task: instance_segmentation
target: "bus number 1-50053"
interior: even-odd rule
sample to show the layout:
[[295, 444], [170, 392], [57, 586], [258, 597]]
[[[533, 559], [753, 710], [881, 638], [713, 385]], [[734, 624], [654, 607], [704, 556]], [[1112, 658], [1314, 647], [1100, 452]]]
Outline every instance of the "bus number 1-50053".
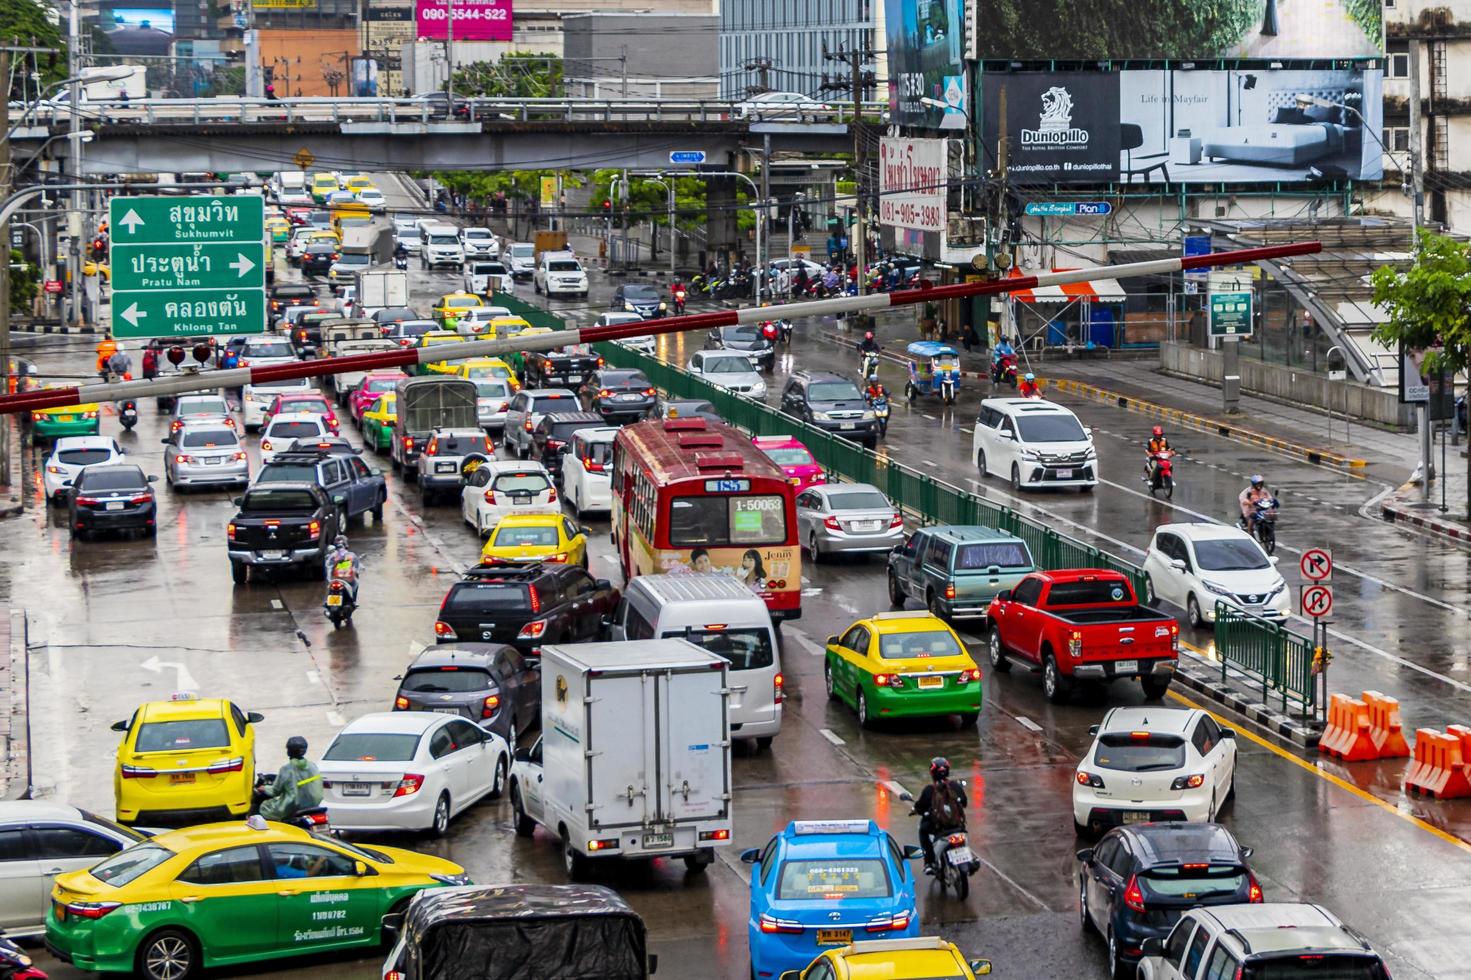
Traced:
[[734, 500], [734, 509], [738, 511], [781, 511], [783, 507], [783, 500], [779, 497], [765, 496]]

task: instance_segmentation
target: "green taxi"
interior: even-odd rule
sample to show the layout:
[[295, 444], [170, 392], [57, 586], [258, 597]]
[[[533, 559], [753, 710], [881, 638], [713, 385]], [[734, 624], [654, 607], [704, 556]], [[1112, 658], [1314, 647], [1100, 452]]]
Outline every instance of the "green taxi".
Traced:
[[396, 423], [396, 392], [386, 392], [374, 400], [363, 414], [361, 421], [361, 429], [365, 443], [376, 452], [383, 453], [388, 451], [392, 444], [393, 434]]
[[85, 971], [135, 973], [147, 980], [182, 980], [201, 969], [353, 947], [373, 947], [382, 941], [381, 917], [405, 908], [412, 896], [423, 889], [471, 883], [463, 868], [444, 859], [390, 847], [359, 847], [253, 816], [247, 820], [202, 825], [158, 835], [120, 851], [90, 869], [57, 875], [46, 920], [46, 947], [59, 958]]
[[96, 403], [36, 410], [31, 413], [33, 443], [67, 436], [97, 435], [100, 428], [100, 406]]
[[828, 698], [846, 702], [856, 710], [860, 724], [867, 728], [883, 718], [958, 715], [964, 727], [976, 724], [982, 705], [981, 671], [956, 633], [946, 622], [926, 611], [901, 611], [880, 613], [852, 624], [843, 634], [828, 637], [825, 653], [825, 685]]

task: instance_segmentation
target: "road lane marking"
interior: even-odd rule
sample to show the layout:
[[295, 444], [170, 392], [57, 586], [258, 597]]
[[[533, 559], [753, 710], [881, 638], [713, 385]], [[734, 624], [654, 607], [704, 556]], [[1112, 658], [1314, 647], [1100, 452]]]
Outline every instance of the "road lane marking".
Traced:
[[846, 744], [844, 740], [829, 729], [824, 728], [820, 730], [820, 734], [835, 746]]
[[788, 624], [783, 626], [783, 632], [791, 636], [795, 642], [809, 654], [815, 656], [824, 656], [826, 651], [824, 646], [818, 644], [803, 631]]
[[1375, 796], [1355, 785], [1236, 724], [1171, 689], [1167, 695], [1185, 706], [1203, 711], [1208, 714], [1220, 724], [1233, 729], [1237, 734], [1266, 749], [1281, 758], [1367, 802], [1372, 804], [1462, 850], [1471, 853], [1471, 844], [1401, 809], [1393, 803]]
[[993, 863], [988, 860], [973, 848], [972, 853], [977, 860], [991, 870], [994, 874], [1043, 911], [1050, 911], [1049, 907], [1041, 899], [1012, 878], [1003, 872]]
[[278, 610], [284, 609], [284, 603], [278, 598], [274, 598], [270, 600], [271, 608]]
[[844, 599], [837, 598], [833, 600], [839, 608], [851, 615], [858, 615], [859, 612], [856, 606]]
[[330, 710], [326, 712], [326, 717], [330, 725], [339, 728], [345, 724], [345, 719], [340, 713], [334, 710]]
[[1023, 726], [1033, 732], [1038, 733], [1043, 732], [1043, 727], [1026, 716], [1016, 715], [1015, 720]]
[[616, 556], [608, 554], [603, 554], [599, 556], [599, 559], [611, 563], [617, 563], [618, 559]]
[[318, 671], [314, 670], [306, 670], [306, 675], [308, 682], [315, 685], [319, 685], [322, 683]]

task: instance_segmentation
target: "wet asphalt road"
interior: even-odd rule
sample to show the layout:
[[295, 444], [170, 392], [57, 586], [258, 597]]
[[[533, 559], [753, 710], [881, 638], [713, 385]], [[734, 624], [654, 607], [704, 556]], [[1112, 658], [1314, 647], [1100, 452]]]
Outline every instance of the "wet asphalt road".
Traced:
[[[0, 568], [0, 599], [27, 608], [33, 624], [32, 699], [37, 794], [111, 813], [112, 721], [180, 687], [229, 696], [267, 717], [260, 727], [262, 768], [274, 767], [283, 738], [299, 732], [319, 747], [350, 717], [389, 706], [396, 674], [424, 642], [455, 567], [475, 561], [479, 543], [452, 503], [426, 509], [392, 475], [385, 523], [354, 531], [353, 546], [366, 560], [363, 603], [351, 629], [334, 633], [320, 612], [321, 586], [299, 580], [234, 587], [224, 555], [224, 525], [233, 512], [226, 492], [161, 493], [158, 540], [69, 542], [63, 522], [39, 505], [5, 527], [11, 560]], [[1105, 707], [1140, 700], [1126, 684], [1061, 707], [1046, 703], [1037, 677], [1023, 671], [985, 676], [986, 706], [975, 732], [941, 721], [862, 731], [848, 708], [828, 703], [822, 691], [821, 642], [859, 616], [887, 607], [880, 561], [806, 565], [804, 617], [782, 630], [789, 696], [786, 726], [769, 754], [736, 753], [736, 838], [706, 876], [687, 876], [681, 864], [609, 868], [602, 876], [644, 915], [665, 977], [746, 977], [747, 884], [739, 849], [760, 845], [791, 818], [871, 816], [907, 840], [915, 827], [888, 784], [919, 789], [931, 755], [946, 754], [972, 788], [971, 842], [985, 863], [963, 905], [920, 885], [923, 927], [992, 960], [1005, 978], [1102, 977], [1102, 943], [1078, 930], [1075, 842], [1069, 822], [1071, 773]], [[1298, 550], [1329, 543], [1337, 558], [1334, 690], [1376, 689], [1402, 698], [1407, 727], [1471, 720], [1466, 552], [1364, 519], [1358, 512], [1383, 485], [1197, 433], [1179, 439], [1189, 452], [1172, 502], [1153, 501], [1139, 490], [1138, 471], [1149, 420], [1104, 405], [1073, 405], [1097, 431], [1104, 483], [1094, 494], [1050, 493], [1022, 499], [1022, 508], [1134, 559], [1159, 522], [1221, 518], [1231, 512], [1245, 473], [1265, 470], [1283, 495], [1282, 571], [1295, 586]], [[1365, 932], [1390, 956], [1396, 978], [1471, 976], [1465, 961], [1464, 908], [1471, 892], [1470, 804], [1409, 801], [1397, 789], [1402, 763], [1350, 767], [1299, 758], [1242, 731], [1237, 798], [1222, 818], [1256, 853], [1251, 862], [1270, 899], [1320, 901]], [[554, 844], [540, 832], [529, 842], [511, 834], [508, 804], [485, 802], [458, 818], [443, 842], [409, 837], [391, 842], [452, 857], [481, 882], [564, 881]], [[897, 405], [885, 449], [962, 487], [976, 479], [969, 434], [980, 390], [972, 383], [949, 413], [931, 401]], [[777, 377], [795, 364], [856, 367], [856, 357], [824, 338], [837, 324], [804, 321]], [[366, 954], [231, 972], [225, 975], [371, 977], [382, 958]], [[49, 373], [82, 374], [90, 360], [90, 341], [54, 337], [23, 351]], [[161, 472], [161, 424], [145, 405], [143, 423], [118, 439], [147, 472]], [[590, 302], [554, 303], [586, 323], [605, 305], [612, 286], [599, 275]], [[593, 570], [617, 579], [603, 521], [593, 520]], [[416, 274], [415, 306], [455, 287], [456, 276]], [[666, 356], [682, 363], [703, 338], [693, 335], [664, 341]], [[989, 497], [1017, 504], [995, 479], [980, 485]], [[82, 975], [40, 957], [54, 978]], [[905, 331], [885, 328], [880, 339], [893, 348]], [[897, 367], [885, 366], [890, 390], [901, 389]], [[25, 461], [39, 498], [34, 456]], [[1186, 631], [1204, 649], [1210, 637]], [[110, 416], [102, 431], [121, 432]]]

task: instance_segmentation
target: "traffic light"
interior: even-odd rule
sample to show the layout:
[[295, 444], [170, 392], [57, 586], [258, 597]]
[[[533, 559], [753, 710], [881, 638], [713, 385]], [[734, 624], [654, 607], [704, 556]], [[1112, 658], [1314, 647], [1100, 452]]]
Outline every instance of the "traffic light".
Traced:
[[605, 198], [602, 203], [602, 208], [605, 213], [611, 212], [612, 207], [612, 203], [610, 199]]

